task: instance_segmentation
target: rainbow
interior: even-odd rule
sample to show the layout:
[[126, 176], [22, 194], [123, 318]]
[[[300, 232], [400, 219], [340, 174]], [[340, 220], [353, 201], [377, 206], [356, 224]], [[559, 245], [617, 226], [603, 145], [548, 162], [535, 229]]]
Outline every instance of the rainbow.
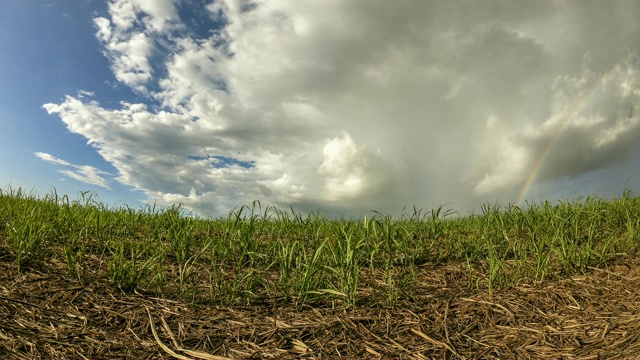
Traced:
[[578, 99], [572, 105], [565, 118], [549, 141], [541, 154], [534, 164], [517, 196], [516, 204], [522, 204], [532, 184], [545, 161], [553, 148], [576, 115], [583, 109], [588, 101], [594, 96], [603, 81], [599, 80]]

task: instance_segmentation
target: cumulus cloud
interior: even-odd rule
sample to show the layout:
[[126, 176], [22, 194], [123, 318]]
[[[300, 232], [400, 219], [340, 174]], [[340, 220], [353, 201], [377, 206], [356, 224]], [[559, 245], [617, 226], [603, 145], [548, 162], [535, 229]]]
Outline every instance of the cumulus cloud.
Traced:
[[110, 190], [107, 179], [106, 179], [101, 175], [109, 174], [92, 166], [84, 165], [75, 165], [47, 153], [39, 152], [35, 152], [35, 156], [47, 162], [65, 167], [67, 168], [58, 171], [60, 173], [78, 181], [92, 185], [98, 186]]
[[99, 17], [94, 19], [94, 23], [97, 29], [97, 37], [105, 47], [104, 53], [108, 57], [117, 80], [139, 92], [146, 92], [147, 86], [152, 79], [154, 72], [151, 60], [156, 43], [160, 40], [159, 35], [179, 28], [177, 10], [172, 0], [116, 0], [109, 3], [110, 19]]
[[392, 176], [389, 172], [392, 168], [391, 164], [382, 157], [379, 151], [375, 153], [362, 145], [358, 145], [346, 131], [339, 136], [326, 142], [323, 151], [323, 161], [319, 168], [319, 174], [325, 178], [323, 198], [329, 201], [353, 201], [365, 197], [376, 197], [389, 189]]
[[552, 1], [524, 2], [487, 1], [434, 2], [428, 1], [393, 2], [381, 0], [363, 2], [289, 1], [214, 1], [202, 8], [210, 15], [212, 28], [207, 35], [194, 35], [172, 1], [111, 1], [108, 16], [94, 19], [99, 39], [117, 80], [147, 97], [145, 103], [122, 102], [119, 108], [104, 108], [97, 99], [68, 96], [60, 103], [43, 105], [50, 114], [57, 114], [72, 132], [82, 135], [119, 171], [116, 180], [144, 191], [151, 198], [180, 203], [206, 215], [221, 215], [233, 207], [258, 199], [308, 210], [322, 209], [359, 215], [371, 209], [392, 212], [411, 205], [434, 207], [448, 203], [460, 210], [491, 198], [513, 201], [520, 199], [532, 183], [579, 176], [623, 162], [637, 146], [639, 93], [640, 8], [634, 1], [569, 3]]

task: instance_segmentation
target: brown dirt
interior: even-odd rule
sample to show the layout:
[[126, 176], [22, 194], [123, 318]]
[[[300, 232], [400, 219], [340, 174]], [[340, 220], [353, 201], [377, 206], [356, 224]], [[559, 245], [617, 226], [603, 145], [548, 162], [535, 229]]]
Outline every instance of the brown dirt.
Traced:
[[141, 293], [124, 293], [108, 285], [99, 276], [81, 283], [69, 277], [61, 263], [48, 262], [42, 271], [28, 270], [18, 273], [14, 263], [0, 258], [0, 358], [27, 359], [52, 358], [87, 358], [91, 359], [126, 358], [158, 359], [164, 358], [219, 359], [225, 358], [282, 359], [383, 358], [448, 359], [625, 359], [640, 358], [640, 258], [624, 259], [606, 269], [590, 269], [587, 275], [557, 281], [503, 288], [489, 296], [486, 290], [470, 286], [464, 264], [421, 267], [419, 295], [390, 307], [375, 303], [367, 303], [366, 289], [362, 290], [364, 300], [353, 310], [338, 303], [319, 305], [312, 307], [270, 303], [248, 307], [226, 307], [197, 304], [191, 305], [175, 300], [155, 298]]

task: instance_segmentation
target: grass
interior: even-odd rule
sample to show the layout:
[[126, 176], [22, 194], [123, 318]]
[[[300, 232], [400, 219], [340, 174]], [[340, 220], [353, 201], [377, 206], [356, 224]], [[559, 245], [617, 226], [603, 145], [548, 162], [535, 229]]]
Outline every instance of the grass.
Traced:
[[[225, 218], [205, 219], [193, 216], [180, 206], [161, 208], [155, 206], [108, 208], [97, 200], [95, 193], [83, 192], [74, 201], [53, 191], [41, 198], [11, 188], [0, 191], [0, 261], [11, 264], [18, 274], [45, 271], [52, 262], [62, 264], [67, 278], [81, 284], [94, 284], [96, 279], [122, 294], [141, 294], [147, 298], [165, 299], [196, 306], [310, 309], [385, 309], [423, 303], [435, 286], [427, 272], [459, 266], [467, 291], [493, 298], [500, 290], [538, 285], [586, 275], [591, 271], [608, 272], [611, 265], [637, 256], [640, 245], [640, 198], [627, 191], [609, 201], [595, 196], [554, 203], [545, 201], [517, 206], [483, 205], [478, 214], [463, 217], [444, 207], [428, 211], [417, 209], [398, 217], [372, 212], [360, 219], [330, 219], [319, 213], [302, 214], [292, 209], [285, 210], [256, 201], [233, 210]], [[414, 334], [431, 339], [421, 330], [412, 329]], [[490, 300], [474, 301], [478, 304], [491, 304]], [[446, 270], [441, 277], [447, 282]]]
[[16, 190], [8, 189], [0, 193], [0, 245], [20, 270], [41, 269], [47, 259], [55, 258], [66, 264], [69, 276], [81, 279], [86, 275], [88, 258], [97, 258], [110, 283], [125, 292], [142, 291], [158, 296], [176, 297], [184, 301], [228, 305], [283, 301], [302, 305], [341, 302], [353, 307], [362, 302], [381, 301], [389, 305], [412, 298], [416, 280], [416, 268], [426, 263], [444, 264], [459, 261], [467, 264], [470, 285], [492, 293], [495, 289], [525, 283], [532, 283], [584, 273], [590, 267], [606, 267], [611, 260], [637, 251], [640, 245], [637, 231], [640, 224], [640, 200], [628, 191], [613, 200], [590, 197], [569, 202], [528, 203], [526, 207], [483, 205], [479, 215], [458, 217], [450, 210], [437, 209], [430, 212], [414, 209], [413, 213], [395, 218], [375, 212], [361, 219], [329, 219], [317, 213], [304, 215], [292, 209], [285, 211], [256, 202], [232, 211], [224, 219], [203, 219], [190, 216], [180, 205], [165, 209], [149, 206], [136, 210], [126, 207], [110, 209], [95, 200], [94, 194], [82, 193], [74, 202], [53, 192], [41, 198]]

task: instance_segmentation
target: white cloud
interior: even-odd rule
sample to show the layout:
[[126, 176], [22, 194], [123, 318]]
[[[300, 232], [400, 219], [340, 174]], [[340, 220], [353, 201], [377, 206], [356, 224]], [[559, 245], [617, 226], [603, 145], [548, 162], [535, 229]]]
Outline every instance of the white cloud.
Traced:
[[147, 28], [155, 32], [160, 32], [165, 31], [169, 28], [173, 28], [178, 20], [177, 10], [175, 6], [175, 1], [171, 0], [137, 0], [132, 2], [135, 3], [144, 14], [142, 19], [146, 24]]
[[102, 18], [98, 18], [94, 20], [98, 30], [98, 38], [104, 43], [106, 48], [105, 55], [110, 59], [113, 72], [117, 80], [134, 89], [140, 92], [146, 92], [146, 84], [152, 77], [152, 68], [149, 60], [153, 47], [148, 35], [143, 32], [133, 32], [129, 33], [125, 32], [128, 28], [116, 27], [116, 32], [113, 31], [112, 24], [108, 19]]
[[41, 152], [35, 152], [35, 155], [41, 159], [48, 162], [55, 164], [66, 166], [71, 166], [71, 164], [61, 159], [59, 159], [49, 154]]
[[90, 91], [82, 90], [78, 90], [77, 95], [78, 98], [82, 99], [86, 97], [95, 97], [95, 93]]
[[154, 71], [150, 59], [156, 47], [156, 43], [162, 40], [162, 36], [168, 32], [179, 29], [177, 10], [172, 0], [115, 0], [109, 3], [109, 11], [111, 19], [100, 17], [94, 19], [94, 23], [97, 29], [97, 38], [105, 45], [105, 55], [110, 59], [113, 72], [117, 80], [141, 93], [147, 93], [149, 84], [153, 77]]
[[102, 175], [107, 173], [92, 166], [84, 165], [75, 165], [47, 153], [39, 152], [35, 152], [35, 155], [39, 158], [50, 163], [63, 166], [72, 169], [67, 169], [59, 170], [60, 173], [78, 181], [97, 186], [110, 190], [111, 189], [107, 181]]
[[72, 132], [83, 135], [119, 172], [118, 181], [145, 191], [150, 197], [182, 203], [206, 214], [220, 215], [234, 207], [257, 199], [295, 205], [304, 210], [324, 209], [361, 215], [366, 210], [394, 211], [410, 205], [433, 207], [448, 203], [462, 211], [490, 198], [514, 201], [535, 175], [538, 182], [580, 176], [624, 161], [637, 144], [640, 85], [638, 77], [640, 38], [640, 9], [633, 1], [603, 2], [394, 2], [378, 0], [364, 2], [290, 1], [214, 1], [205, 7], [221, 28], [205, 38], [191, 38], [186, 19], [180, 19], [172, 1], [111, 1], [109, 18], [95, 18], [96, 30], [118, 80], [148, 97], [149, 105], [122, 103], [120, 108], [104, 108], [99, 102], [68, 96], [62, 103], [43, 106], [51, 114], [58, 114]]
[[389, 180], [393, 177], [389, 172], [392, 168], [379, 152], [374, 152], [361, 145], [356, 144], [350, 135], [345, 132], [340, 136], [327, 141], [323, 149], [323, 162], [320, 166], [319, 172], [325, 179], [323, 198], [329, 201], [350, 201], [367, 196], [375, 197], [384, 191], [389, 191]]

